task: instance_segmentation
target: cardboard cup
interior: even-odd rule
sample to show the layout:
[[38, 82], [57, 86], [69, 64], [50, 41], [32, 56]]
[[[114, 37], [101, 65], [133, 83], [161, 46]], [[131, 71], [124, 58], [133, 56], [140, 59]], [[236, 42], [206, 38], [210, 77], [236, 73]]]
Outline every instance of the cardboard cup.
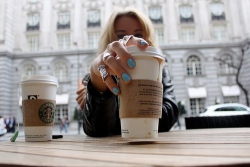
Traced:
[[120, 108], [119, 108], [121, 123], [121, 133], [123, 138], [158, 138], [158, 129], [159, 119], [162, 113], [162, 96], [163, 90], [161, 80], [162, 82], [162, 70], [165, 63], [161, 50], [149, 46], [145, 51], [141, 51], [138, 47], [134, 46], [130, 46], [126, 48], [130, 54], [134, 57], [136, 63], [136, 67], [133, 69], [131, 69], [124, 67], [132, 78], [132, 83], [127, 85], [120, 82], [119, 83], [120, 88], [122, 93], [120, 97]]
[[52, 130], [54, 123], [54, 117], [56, 106], [56, 93], [58, 85], [57, 78], [52, 76], [46, 75], [31, 75], [23, 77], [20, 83], [22, 95], [22, 103], [23, 121], [24, 127], [25, 141], [47, 141], [52, 140]]
[[137, 139], [144, 138], [157, 138], [158, 136], [158, 130], [159, 118], [122, 118], [121, 121], [121, 133], [123, 138], [139, 138]]

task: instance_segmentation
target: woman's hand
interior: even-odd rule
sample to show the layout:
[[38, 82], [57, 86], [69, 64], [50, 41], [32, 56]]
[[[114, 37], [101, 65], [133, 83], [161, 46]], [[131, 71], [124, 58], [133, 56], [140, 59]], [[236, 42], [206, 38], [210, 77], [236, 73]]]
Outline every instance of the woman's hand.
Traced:
[[89, 75], [87, 75], [83, 78], [82, 82], [82, 86], [84, 86], [76, 92], [77, 96], [76, 100], [79, 105], [81, 109], [83, 109], [85, 101], [87, 89], [86, 91], [87, 87], [87, 85], [90, 78]]
[[85, 101], [86, 95], [86, 86], [84, 85], [82, 86], [84, 87], [80, 89], [76, 92], [78, 96], [77, 96], [76, 100], [79, 105], [81, 109], [83, 109]]
[[104, 52], [97, 57], [93, 62], [91, 66], [90, 73], [91, 81], [94, 88], [98, 91], [103, 92], [107, 90], [109, 88], [113, 93], [117, 95], [121, 93], [119, 88], [118, 86], [111, 76], [112, 75], [114, 75], [121, 79], [120, 80], [126, 84], [130, 83], [132, 78], [124, 68], [125, 67], [132, 69], [136, 67], [136, 63], [134, 59], [127, 51], [126, 47], [129, 46], [135, 45], [142, 50], [146, 49], [149, 45], [144, 39], [135, 37], [131, 35], [132, 36], [126, 36], [122, 39], [118, 41], [115, 41], [109, 44]]

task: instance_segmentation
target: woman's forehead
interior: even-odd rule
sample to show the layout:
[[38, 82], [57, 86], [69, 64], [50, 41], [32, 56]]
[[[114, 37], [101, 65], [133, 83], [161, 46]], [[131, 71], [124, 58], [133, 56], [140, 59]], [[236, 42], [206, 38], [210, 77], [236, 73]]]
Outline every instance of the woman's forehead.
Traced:
[[133, 17], [127, 16], [122, 16], [118, 18], [117, 18], [115, 22], [114, 29], [115, 27], [115, 31], [124, 30], [135, 30], [142, 29], [142, 27], [138, 19], [137, 19]]

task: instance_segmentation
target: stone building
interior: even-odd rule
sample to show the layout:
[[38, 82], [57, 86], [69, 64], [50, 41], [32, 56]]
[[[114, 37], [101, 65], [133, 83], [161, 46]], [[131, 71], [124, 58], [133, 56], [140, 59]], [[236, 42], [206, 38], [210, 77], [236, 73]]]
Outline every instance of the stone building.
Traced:
[[56, 121], [64, 115], [68, 115], [69, 119], [72, 120], [77, 104], [75, 100], [78, 87], [78, 79], [83, 77], [89, 70], [90, 64], [96, 55], [98, 40], [103, 27], [108, 22], [108, 18], [114, 8], [118, 7], [133, 6], [148, 15], [154, 24], [157, 42], [168, 59], [167, 63], [175, 89], [177, 101], [184, 105], [187, 111], [186, 115], [196, 115], [204, 111], [205, 107], [217, 103], [236, 102], [246, 104], [246, 96], [236, 82], [237, 70], [241, 63], [241, 57], [243, 61], [239, 75], [239, 80], [247, 91], [250, 87], [250, 75], [248, 71], [250, 67], [250, 0], [123, 0], [0, 0], [0, 94], [0, 115], [7, 116], [16, 116], [20, 123], [22, 119], [20, 89], [19, 84], [23, 75], [40, 74], [56, 75], [60, 85], [57, 92], [57, 102]]

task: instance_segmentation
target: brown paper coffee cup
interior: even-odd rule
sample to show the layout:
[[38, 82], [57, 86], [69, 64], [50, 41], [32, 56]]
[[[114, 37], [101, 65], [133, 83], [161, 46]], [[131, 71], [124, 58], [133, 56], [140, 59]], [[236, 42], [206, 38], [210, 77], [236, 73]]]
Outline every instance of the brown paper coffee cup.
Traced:
[[20, 83], [22, 95], [22, 103], [23, 121], [24, 127], [25, 141], [45, 141], [52, 140], [52, 130], [54, 123], [54, 117], [56, 105], [56, 92], [58, 85], [57, 79], [55, 77], [46, 75], [31, 75], [23, 77], [21, 83]]
[[162, 69], [166, 61], [163, 59], [161, 51], [153, 47], [149, 46], [146, 50], [142, 51], [135, 46], [131, 46], [127, 48], [128, 52], [132, 55], [136, 63], [136, 67], [133, 69], [131, 69], [124, 67], [129, 74], [132, 78], [132, 82], [127, 85], [119, 81], [119, 85], [121, 90], [121, 94], [119, 97], [120, 106], [119, 107], [119, 113], [121, 121], [121, 131], [122, 137], [127, 138], [154, 138], [158, 137], [158, 127], [159, 119], [162, 113], [162, 96], [163, 92], [162, 79]]

